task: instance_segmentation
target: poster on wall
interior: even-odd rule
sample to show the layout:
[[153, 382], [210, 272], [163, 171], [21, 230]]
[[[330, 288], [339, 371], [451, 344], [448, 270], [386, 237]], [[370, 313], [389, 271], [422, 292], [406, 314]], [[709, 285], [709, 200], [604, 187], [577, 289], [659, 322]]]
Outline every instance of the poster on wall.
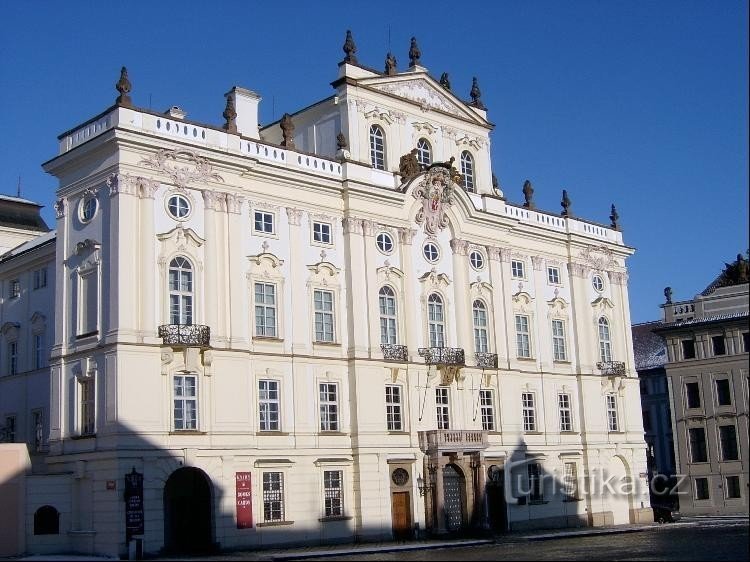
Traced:
[[236, 507], [237, 529], [253, 528], [252, 517], [252, 501], [251, 472], [236, 472]]
[[132, 472], [125, 475], [125, 491], [124, 496], [126, 504], [126, 541], [128, 541], [134, 536], [144, 534], [144, 518], [143, 495], [143, 475], [137, 472], [133, 466]]

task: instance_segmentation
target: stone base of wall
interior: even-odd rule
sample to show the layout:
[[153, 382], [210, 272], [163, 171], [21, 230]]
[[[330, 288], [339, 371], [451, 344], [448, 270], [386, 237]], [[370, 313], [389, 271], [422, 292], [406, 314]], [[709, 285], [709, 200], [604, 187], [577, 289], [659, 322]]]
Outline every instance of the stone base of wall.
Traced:
[[588, 526], [589, 524], [585, 515], [568, 515], [566, 516], [558, 516], [554, 517], [538, 518], [522, 521], [511, 521], [511, 533], [544, 529], [575, 528]]
[[631, 510], [630, 517], [632, 523], [649, 523], [654, 522], [654, 514], [652, 508], [639, 508]]

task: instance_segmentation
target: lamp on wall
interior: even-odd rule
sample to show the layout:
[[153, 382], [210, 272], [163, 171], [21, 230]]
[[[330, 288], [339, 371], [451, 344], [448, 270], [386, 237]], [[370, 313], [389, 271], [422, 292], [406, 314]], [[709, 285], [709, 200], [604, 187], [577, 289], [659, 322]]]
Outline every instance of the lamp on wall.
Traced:
[[417, 483], [420, 496], [425, 496], [426, 492], [432, 488], [434, 484], [435, 480], [435, 476], [437, 471], [437, 467], [432, 464], [428, 465], [429, 476], [429, 480], [428, 482], [423, 479], [421, 473], [417, 478]]

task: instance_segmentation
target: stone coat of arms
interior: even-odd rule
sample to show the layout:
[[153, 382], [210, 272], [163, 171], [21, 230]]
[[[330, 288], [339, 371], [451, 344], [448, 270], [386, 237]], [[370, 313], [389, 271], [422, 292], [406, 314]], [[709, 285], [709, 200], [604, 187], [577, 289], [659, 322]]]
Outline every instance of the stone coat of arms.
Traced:
[[422, 199], [422, 205], [415, 217], [417, 224], [424, 224], [424, 230], [429, 234], [434, 234], [449, 225], [449, 219], [445, 212], [447, 207], [453, 203], [453, 182], [449, 168], [441, 167], [431, 167], [412, 193], [415, 199]]

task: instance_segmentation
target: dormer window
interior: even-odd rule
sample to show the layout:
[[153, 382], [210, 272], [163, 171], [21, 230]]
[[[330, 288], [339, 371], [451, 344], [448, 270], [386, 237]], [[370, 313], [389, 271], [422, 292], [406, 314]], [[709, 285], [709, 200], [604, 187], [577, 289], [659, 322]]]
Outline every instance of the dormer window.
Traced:
[[417, 159], [421, 166], [425, 167], [429, 166], [432, 162], [432, 151], [430, 143], [424, 138], [420, 138], [417, 144]]
[[382, 128], [377, 125], [371, 125], [369, 133], [371, 163], [374, 169], [385, 170], [385, 136]]
[[460, 162], [462, 178], [462, 185], [464, 189], [470, 192], [475, 192], [474, 162], [472, 155], [467, 151], [462, 151], [460, 158]]

